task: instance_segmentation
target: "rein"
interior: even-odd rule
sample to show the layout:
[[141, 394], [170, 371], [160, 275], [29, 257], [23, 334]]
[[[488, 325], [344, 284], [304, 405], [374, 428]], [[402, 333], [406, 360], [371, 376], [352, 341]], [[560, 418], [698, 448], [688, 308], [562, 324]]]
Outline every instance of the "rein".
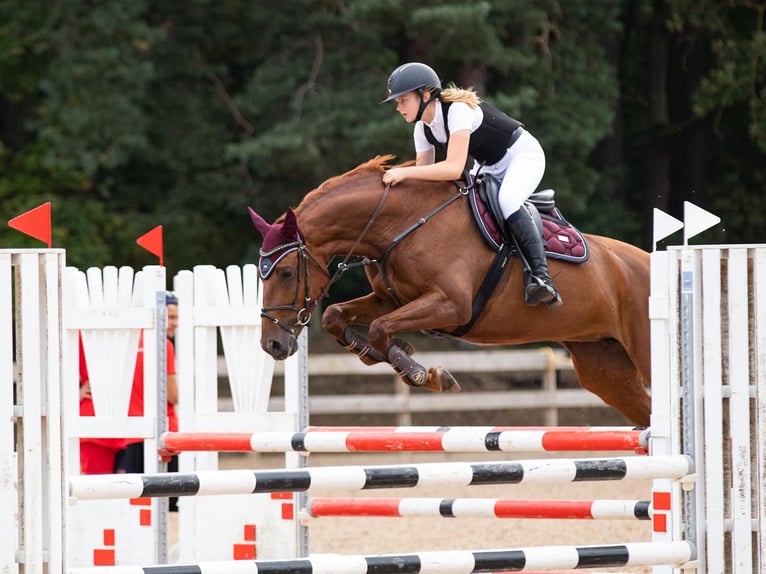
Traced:
[[363, 262], [363, 264], [375, 263], [380, 273], [381, 278], [387, 291], [397, 306], [402, 306], [401, 301], [396, 294], [385, 270], [385, 266], [387, 259], [392, 251], [401, 241], [423, 225], [429, 220], [462, 196], [466, 196], [469, 193], [470, 187], [463, 187], [456, 182], [455, 184], [458, 189], [457, 193], [425, 216], [420, 218], [412, 225], [395, 237], [389, 245], [378, 258], [372, 261]]
[[[304, 290], [303, 301], [303, 307], [299, 308], [294, 304], [272, 306], [262, 308], [261, 315], [293, 336], [297, 336], [296, 329], [305, 326], [310, 322], [312, 314], [319, 302], [328, 296], [330, 288], [350, 266], [348, 262], [353, 255], [355, 249], [372, 226], [380, 212], [388, 196], [390, 189], [390, 185], [386, 185], [376, 208], [362, 231], [343, 260], [338, 266], [334, 274], [330, 275], [326, 267], [311, 254], [304, 242], [300, 239], [294, 242], [278, 246], [269, 252], [273, 253], [287, 248], [284, 254], [294, 251], [298, 251], [298, 274], [303, 269]], [[310, 284], [309, 259], [317, 266], [329, 280], [322, 288], [318, 296], [312, 300], [310, 293]], [[291, 326], [287, 326], [269, 313], [281, 310], [290, 310], [296, 312], [296, 322]], [[294, 301], [298, 299], [298, 282]], [[270, 253], [261, 253], [262, 256]]]

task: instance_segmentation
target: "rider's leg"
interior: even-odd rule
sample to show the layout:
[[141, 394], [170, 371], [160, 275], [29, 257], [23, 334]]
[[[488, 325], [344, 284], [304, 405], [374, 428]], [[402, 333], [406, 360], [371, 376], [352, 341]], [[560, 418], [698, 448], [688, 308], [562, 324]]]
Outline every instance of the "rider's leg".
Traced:
[[545, 154], [539, 142], [527, 131], [509, 149], [509, 163], [501, 184], [499, 195], [500, 207], [506, 218], [506, 228], [509, 235], [515, 236], [521, 250], [531, 269], [526, 278], [525, 299], [529, 305], [536, 305], [542, 302], [553, 304], [560, 304], [561, 300], [549, 277], [546, 258], [542, 240], [542, 231], [524, 206], [525, 201], [535, 191], [543, 176], [545, 169]]
[[532, 216], [526, 208], [522, 207], [505, 220], [509, 235], [513, 234], [523, 255], [530, 267], [530, 272], [526, 274], [525, 289], [525, 301], [528, 305], [533, 306], [543, 303], [551, 305], [559, 305], [562, 301], [549, 274], [542, 236], [540, 231]]

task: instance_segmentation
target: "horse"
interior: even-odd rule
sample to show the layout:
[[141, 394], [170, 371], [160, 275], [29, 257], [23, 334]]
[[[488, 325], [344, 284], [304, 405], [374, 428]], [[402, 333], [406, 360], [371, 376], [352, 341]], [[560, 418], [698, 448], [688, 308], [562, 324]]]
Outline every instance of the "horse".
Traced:
[[[322, 328], [366, 364], [388, 363], [405, 383], [433, 391], [457, 391], [460, 387], [454, 377], [442, 367], [422, 367], [412, 356], [415, 348], [396, 335], [415, 332], [450, 335], [477, 345], [513, 345], [557, 342], [569, 352], [579, 384], [637, 425], [649, 426], [651, 405], [650, 396], [649, 254], [636, 246], [600, 235], [583, 234], [589, 249], [588, 261], [578, 264], [549, 258], [549, 268], [564, 302], [562, 306], [527, 306], [524, 301], [524, 270], [515, 255], [501, 268], [502, 276], [476, 317], [475, 299], [498, 253], [482, 235], [467, 203], [465, 189], [456, 182], [405, 181], [393, 187], [384, 185], [381, 178], [394, 156], [378, 156], [345, 173], [326, 180], [271, 224], [249, 207], [251, 220], [263, 238], [259, 263], [263, 297], [261, 347], [276, 360], [283, 360], [297, 351], [297, 339], [318, 304], [327, 296], [330, 288], [351, 265], [361, 265], [372, 290], [364, 296], [329, 305], [322, 315]], [[328, 266], [334, 257], [344, 257], [333, 274]]]

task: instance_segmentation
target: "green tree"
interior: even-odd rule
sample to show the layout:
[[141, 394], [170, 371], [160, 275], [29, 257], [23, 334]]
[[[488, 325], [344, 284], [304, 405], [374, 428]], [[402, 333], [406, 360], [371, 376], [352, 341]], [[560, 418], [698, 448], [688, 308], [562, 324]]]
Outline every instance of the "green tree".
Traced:
[[[548, 164], [543, 185], [554, 187], [565, 214], [580, 228], [649, 246], [651, 209], [658, 206], [680, 217], [683, 201], [690, 200], [721, 215], [727, 225], [704, 235], [706, 240], [759, 241], [766, 229], [759, 191], [764, 179], [764, 7], [753, 2], [695, 2], [691, 0], [427, 0], [294, 0], [254, 2], [247, 0], [137, 0], [133, 2], [6, 0], [0, 2], [0, 196], [7, 219], [48, 200], [53, 203], [55, 245], [67, 248], [69, 262], [80, 267], [111, 264], [139, 266], [155, 262], [134, 240], [157, 224], [163, 224], [169, 273], [204, 262], [221, 266], [255, 261], [258, 244], [246, 213], [247, 204], [273, 219], [321, 182], [376, 155], [392, 153], [401, 161], [413, 158], [411, 128], [387, 105], [379, 105], [391, 69], [412, 59], [432, 64], [446, 82], [475, 87], [481, 96], [523, 121], [545, 146]], [[3, 246], [31, 246], [37, 243], [7, 228], [0, 231]]]

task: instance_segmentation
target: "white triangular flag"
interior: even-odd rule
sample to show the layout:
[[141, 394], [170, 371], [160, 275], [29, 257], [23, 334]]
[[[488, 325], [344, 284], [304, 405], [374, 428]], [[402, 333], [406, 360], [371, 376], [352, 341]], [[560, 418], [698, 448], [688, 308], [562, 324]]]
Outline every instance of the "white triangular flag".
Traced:
[[657, 208], [654, 208], [653, 213], [653, 241], [655, 251], [656, 249], [656, 244], [661, 240], [684, 227], [684, 223], [661, 210]]
[[717, 224], [721, 221], [719, 217], [685, 200], [684, 205], [684, 220], [685, 224], [684, 233], [684, 244], [686, 245], [689, 239]]

